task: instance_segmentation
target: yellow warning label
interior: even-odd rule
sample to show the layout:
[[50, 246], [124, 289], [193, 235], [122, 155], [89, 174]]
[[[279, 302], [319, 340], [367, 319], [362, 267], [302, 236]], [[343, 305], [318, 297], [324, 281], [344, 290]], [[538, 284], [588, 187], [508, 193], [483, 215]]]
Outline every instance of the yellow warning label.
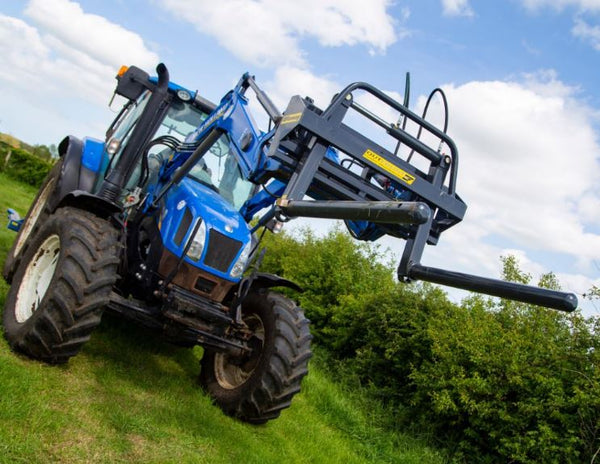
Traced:
[[363, 157], [368, 160], [375, 164], [387, 172], [409, 185], [413, 183], [416, 178], [412, 175], [391, 163], [381, 156], [369, 149], [364, 152]]
[[290, 114], [288, 115], [284, 115], [281, 121], [281, 125], [290, 124], [295, 123], [299, 121], [302, 115], [302, 111], [297, 113]]

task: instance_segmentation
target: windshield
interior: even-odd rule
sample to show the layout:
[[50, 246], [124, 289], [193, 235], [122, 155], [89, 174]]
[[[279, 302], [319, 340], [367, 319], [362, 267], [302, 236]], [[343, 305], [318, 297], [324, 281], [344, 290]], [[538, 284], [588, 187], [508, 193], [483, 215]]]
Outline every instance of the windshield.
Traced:
[[190, 177], [210, 187], [217, 192], [229, 203], [237, 209], [239, 209], [254, 191], [255, 185], [245, 179], [238, 164], [236, 157], [230, 147], [230, 140], [226, 135], [222, 135], [217, 141], [202, 158], [192, 169], [189, 174]]
[[[190, 172], [189, 177], [211, 188], [217, 192], [229, 203], [238, 210], [253, 192], [255, 185], [244, 179], [236, 158], [230, 148], [230, 142], [227, 136], [223, 135], [209, 150]], [[183, 142], [209, 115], [188, 103], [176, 101], [171, 106], [156, 133], [154, 139], [165, 135], [172, 136]], [[149, 168], [155, 179], [161, 164], [172, 155], [172, 150], [161, 145], [156, 145], [149, 151]]]
[[185, 103], [178, 100], [172, 103], [165, 118], [162, 121], [153, 138], [168, 135], [176, 138], [181, 142], [206, 119], [207, 114], [189, 103]]
[[116, 154], [118, 156], [126, 144], [127, 140], [131, 134], [133, 128], [140, 117], [148, 101], [151, 94], [147, 90], [136, 102], [132, 102], [131, 106], [123, 114], [115, 123], [109, 140], [116, 140], [120, 141], [119, 150]]
[[[230, 139], [224, 134], [209, 150], [190, 172], [189, 177], [211, 188], [217, 192], [229, 203], [238, 210], [254, 191], [255, 185], [244, 178], [237, 162], [236, 157], [230, 149]], [[153, 141], [163, 136], [173, 137], [182, 142], [206, 119], [208, 115], [188, 102], [173, 100], [164, 118], [153, 136]], [[142, 174], [142, 165], [141, 160], [135, 168], [126, 185], [126, 190], [130, 192], [138, 185], [144, 189], [149, 185], [157, 182], [161, 166], [173, 154], [173, 150], [161, 144], [152, 145], [148, 153], [148, 166], [147, 176]], [[145, 92], [122, 116], [115, 126], [111, 139], [120, 142], [111, 162], [114, 165], [120, 156], [131, 134], [133, 128], [139, 119], [150, 96], [150, 92]], [[122, 197], [127, 197], [125, 192]]]
[[[205, 119], [207, 114], [189, 104], [174, 99], [153, 137], [154, 141], [161, 136], [171, 136], [181, 141]], [[147, 155], [148, 163], [147, 176], [142, 176], [142, 160], [138, 162], [126, 185], [125, 189], [130, 192], [137, 186], [144, 188], [158, 180], [158, 176], [162, 163], [171, 156], [172, 150], [164, 145], [158, 144], [150, 147]], [[140, 99], [115, 130], [112, 139], [122, 140], [118, 150], [113, 157], [112, 163], [116, 163], [124, 148], [135, 124], [141, 115], [150, 94], [148, 91]], [[123, 198], [128, 194], [124, 193]]]

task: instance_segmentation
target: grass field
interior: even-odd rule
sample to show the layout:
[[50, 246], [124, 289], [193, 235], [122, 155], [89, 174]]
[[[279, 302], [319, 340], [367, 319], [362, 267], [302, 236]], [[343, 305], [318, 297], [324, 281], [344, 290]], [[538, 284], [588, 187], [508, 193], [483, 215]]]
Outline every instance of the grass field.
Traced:
[[[386, 411], [354, 393], [346, 391], [336, 384], [317, 355], [311, 362], [310, 373], [303, 383], [303, 390], [279, 419], [262, 426], [251, 426], [226, 417], [196, 385], [202, 350], [178, 348], [162, 342], [151, 333], [112, 318], [106, 318], [85, 348], [65, 366], [53, 367], [29, 360], [10, 351], [4, 339], [0, 337], [0, 463], [82, 463], [86, 462], [193, 463], [443, 463], [441, 454], [414, 438], [384, 426]], [[10, 206], [23, 213], [36, 192], [0, 174], [0, 213]], [[15, 234], [2, 226], [0, 233], [0, 264], [3, 260]], [[7, 286], [3, 280], [0, 284], [0, 306], [4, 305]]]

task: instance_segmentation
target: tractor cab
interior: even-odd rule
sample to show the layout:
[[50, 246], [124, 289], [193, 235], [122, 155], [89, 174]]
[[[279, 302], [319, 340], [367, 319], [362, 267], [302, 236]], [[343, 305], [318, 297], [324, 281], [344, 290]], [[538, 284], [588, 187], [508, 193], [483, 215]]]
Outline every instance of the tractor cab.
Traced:
[[[168, 90], [168, 107], [162, 110], [153, 123], [155, 127], [149, 137], [148, 150], [133, 167], [125, 187], [125, 193], [120, 196], [124, 203], [137, 187], [145, 191], [149, 185], [155, 185], [159, 179], [160, 169], [173, 155], [176, 147], [184, 143], [215, 107], [213, 103], [178, 85], [170, 82]], [[193, 180], [217, 192], [235, 209], [240, 209], [255, 189], [255, 185], [244, 179], [236, 158], [229, 148], [230, 142], [227, 135], [223, 135], [215, 142], [207, 153], [191, 170], [188, 175]], [[137, 97], [127, 101], [107, 131], [102, 165], [97, 177], [93, 193], [98, 192], [106, 175], [120, 158], [153, 92], [157, 79], [148, 77], [144, 80], [144, 86], [139, 94], [127, 91], [128, 87], [124, 87], [123, 81], [138, 79], [139, 71], [135, 66], [119, 72], [116, 93], [126, 97]]]

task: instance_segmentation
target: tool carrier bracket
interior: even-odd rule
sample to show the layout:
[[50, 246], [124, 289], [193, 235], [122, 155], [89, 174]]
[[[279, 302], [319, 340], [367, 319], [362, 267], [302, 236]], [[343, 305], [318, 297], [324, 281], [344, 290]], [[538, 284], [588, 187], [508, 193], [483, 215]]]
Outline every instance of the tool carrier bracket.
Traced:
[[[288, 216], [308, 216], [313, 208], [317, 217], [339, 218], [338, 210], [356, 210], [342, 218], [377, 222], [386, 233], [407, 240], [408, 261], [401, 264], [400, 275], [407, 277], [407, 263], [419, 263], [425, 243], [436, 244], [442, 232], [461, 221], [466, 211], [466, 205], [456, 193], [458, 154], [455, 144], [446, 134], [381, 91], [366, 83], [353, 83], [337, 95], [325, 111], [321, 111], [305, 99], [294, 97], [286, 110], [271, 144], [270, 156], [275, 158], [291, 172], [286, 189], [278, 204], [281, 211]], [[351, 110], [375, 124], [397, 142], [405, 145], [428, 161], [429, 168], [426, 173], [343, 122]], [[388, 123], [356, 101], [355, 94], [358, 90], [368, 94], [430, 133], [449, 148], [449, 154], [442, 154], [395, 124]], [[336, 162], [326, 155], [330, 147], [343, 156], [344, 160]], [[360, 168], [359, 174], [349, 169], [348, 164]], [[302, 201], [305, 194], [319, 201]], [[388, 189], [375, 179], [385, 179]], [[406, 200], [396, 200], [399, 192]]]
[[[467, 206], [456, 193], [458, 153], [455, 143], [445, 133], [380, 90], [368, 84], [360, 82], [351, 84], [336, 96], [323, 112], [307, 98], [293, 97], [279, 121], [269, 147], [268, 158], [277, 169], [269, 174], [287, 185], [275, 208], [276, 215], [282, 219], [298, 216], [344, 219], [354, 236], [357, 229], [365, 233], [357, 238], [372, 240], [386, 234], [407, 240], [398, 269], [398, 278], [403, 281], [419, 279], [568, 311], [577, 308], [577, 299], [574, 295], [422, 266], [420, 260], [426, 244], [436, 245], [441, 233], [462, 220]], [[394, 152], [377, 143], [346, 123], [352, 113], [353, 122], [357, 115], [373, 128], [373, 124], [396, 144]], [[380, 106], [400, 115], [399, 124], [389, 123], [359, 102], [364, 94], [370, 95]], [[405, 130], [407, 120], [414, 127], [439, 143], [438, 150]], [[411, 150], [405, 160], [398, 155], [398, 147], [402, 144]], [[425, 160], [426, 169], [418, 169], [413, 161], [420, 158]], [[315, 200], [304, 200], [307, 195]]]

